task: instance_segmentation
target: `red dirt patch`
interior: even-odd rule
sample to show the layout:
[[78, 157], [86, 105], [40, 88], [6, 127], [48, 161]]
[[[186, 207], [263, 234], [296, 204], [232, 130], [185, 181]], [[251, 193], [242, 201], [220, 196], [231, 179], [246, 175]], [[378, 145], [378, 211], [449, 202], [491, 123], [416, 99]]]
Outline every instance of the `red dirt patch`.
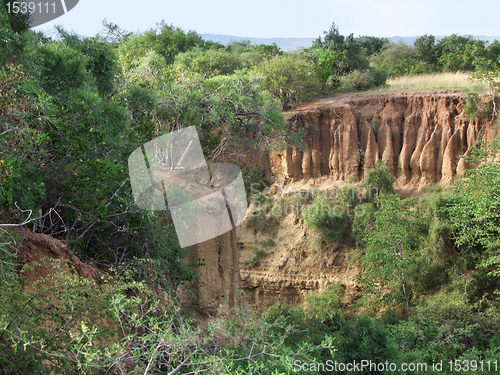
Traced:
[[31, 232], [30, 230], [19, 228], [12, 232], [23, 238], [18, 248], [17, 259], [21, 266], [27, 265], [32, 266], [38, 265], [35, 268], [23, 273], [27, 278], [26, 285], [32, 285], [35, 281], [45, 277], [55, 272], [54, 265], [46, 260], [47, 258], [51, 259], [60, 260], [61, 264], [59, 268], [66, 273], [70, 272], [75, 273], [84, 278], [93, 279], [98, 283], [102, 283], [102, 279], [103, 273], [84, 263], [76, 256], [72, 254], [66, 245], [60, 241], [44, 234]]

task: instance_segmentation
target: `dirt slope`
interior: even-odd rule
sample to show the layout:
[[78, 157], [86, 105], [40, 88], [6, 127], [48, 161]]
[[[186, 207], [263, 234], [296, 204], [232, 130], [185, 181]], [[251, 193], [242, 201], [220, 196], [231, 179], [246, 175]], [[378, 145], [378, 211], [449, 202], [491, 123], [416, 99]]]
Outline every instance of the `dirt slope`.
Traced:
[[[286, 114], [288, 121], [298, 127], [305, 127], [307, 131], [304, 148], [289, 147], [282, 152], [256, 156], [260, 168], [266, 171], [267, 177], [276, 181], [274, 189], [289, 194], [313, 187], [326, 190], [364, 180], [368, 170], [381, 160], [386, 163], [397, 180], [395, 187], [405, 196], [420, 194], [435, 183], [448, 184], [469, 165], [459, 156], [470, 153], [471, 147], [479, 140], [491, 141], [496, 132], [486, 119], [469, 120], [463, 111], [464, 99], [459, 92], [451, 91], [342, 95], [306, 104]], [[282, 218], [274, 240], [275, 246], [263, 247], [270, 239], [263, 232], [248, 228], [245, 222], [238, 229], [242, 286], [254, 306], [264, 308], [283, 300], [292, 304], [303, 302], [311, 290], [321, 290], [334, 281], [345, 285], [347, 291], [355, 292], [358, 271], [353, 260], [357, 256], [353, 244], [342, 244], [329, 248], [315, 242], [299, 216], [292, 212]], [[260, 253], [258, 261], [254, 257]]]
[[34, 233], [27, 229], [23, 228], [19, 228], [13, 231], [16, 236], [20, 236], [22, 239], [19, 243], [17, 255], [17, 259], [21, 267], [26, 264], [32, 266], [39, 263], [39, 266], [27, 271], [22, 274], [27, 278], [26, 285], [31, 285], [37, 280], [55, 272], [54, 265], [44, 260], [45, 258], [60, 260], [61, 262], [57, 269], [67, 273], [71, 272], [76, 273], [83, 278], [94, 279], [97, 283], [101, 283], [102, 272], [82, 262], [77, 256], [73, 255], [65, 244], [54, 238], [44, 234], [38, 233]]

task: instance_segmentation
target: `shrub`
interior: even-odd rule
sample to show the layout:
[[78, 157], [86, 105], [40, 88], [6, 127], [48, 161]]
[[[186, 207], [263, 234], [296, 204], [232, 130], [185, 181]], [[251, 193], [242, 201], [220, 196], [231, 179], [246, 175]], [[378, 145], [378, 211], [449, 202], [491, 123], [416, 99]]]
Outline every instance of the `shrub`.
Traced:
[[349, 219], [347, 209], [347, 207], [340, 204], [335, 204], [329, 201], [325, 198], [317, 198], [312, 204], [304, 209], [302, 216], [308, 226], [316, 230], [330, 243], [340, 240], [349, 232]]
[[[339, 330], [334, 334], [337, 350], [336, 361], [346, 363], [358, 362], [368, 359], [375, 363], [397, 362], [398, 354], [398, 350], [396, 342], [389, 333], [389, 331], [377, 321], [365, 315], [358, 317], [354, 315], [344, 322]], [[371, 370], [370, 374], [384, 373], [381, 371], [375, 371]], [[353, 371], [354, 374], [364, 374], [364, 371]]]
[[483, 96], [477, 91], [471, 91], [466, 94], [465, 103], [463, 107], [464, 114], [468, 117], [470, 121], [474, 121], [476, 118], [481, 119], [490, 117], [494, 112], [494, 107], [493, 98]]
[[416, 307], [413, 319], [407, 322], [401, 322], [397, 325], [391, 327], [391, 332], [399, 347], [401, 359], [406, 362], [421, 361], [430, 364], [441, 360], [445, 363], [463, 357], [482, 358], [485, 362], [491, 359], [487, 355], [498, 350], [500, 343], [495, 333], [498, 329], [498, 318], [497, 313], [494, 309], [482, 312], [478, 305], [469, 304], [461, 291], [450, 293], [439, 293], [433, 296], [429, 296]]
[[56, 96], [63, 94], [69, 95], [72, 90], [80, 89], [88, 86], [92, 82], [93, 78], [91, 73], [87, 71], [86, 67], [89, 62], [88, 58], [78, 51], [59, 42], [53, 42], [38, 46], [34, 51], [31, 57], [38, 79], [45, 91], [51, 95]]
[[261, 74], [266, 78], [263, 84], [263, 88], [269, 91], [274, 98], [280, 100], [283, 110], [297, 105], [302, 101], [306, 99], [308, 94], [312, 91], [317, 91], [319, 88], [319, 81], [311, 65], [298, 57], [291, 55], [277, 55], [270, 60], [263, 62], [255, 67], [255, 71]]
[[338, 76], [338, 85], [340, 90], [345, 91], [362, 91], [370, 89], [374, 87], [379, 86], [385, 84], [387, 76], [384, 71], [380, 70], [369, 69], [364, 71], [355, 70], [348, 74], [344, 76]]
[[54, 268], [53, 274], [37, 282], [27, 290], [18, 281], [12, 286], [6, 287], [0, 279], [0, 285], [4, 291], [0, 296], [0, 371], [5, 375], [18, 374], [77, 373], [82, 375], [89, 374], [158, 373], [195, 372], [215, 374], [237, 373], [241, 374], [258, 373], [270, 374], [277, 368], [283, 373], [289, 369], [296, 358], [312, 361], [311, 353], [331, 348], [331, 344], [320, 343], [315, 346], [306, 342], [296, 347], [286, 344], [296, 331], [288, 324], [280, 320], [269, 323], [239, 309], [231, 316], [222, 314], [203, 331], [181, 312], [176, 297], [168, 301], [162, 300], [142, 283], [134, 281], [128, 276], [106, 277], [100, 285], [62, 270], [59, 262], [53, 260]]
[[370, 189], [370, 193], [372, 188], [376, 188], [377, 192], [377, 195], [381, 193], [388, 194], [394, 193], [393, 183], [396, 179], [391, 173], [388, 167], [381, 161], [379, 161], [374, 169], [369, 170], [368, 175], [364, 183], [365, 186]]
[[408, 74], [419, 74], [430, 73], [435, 71], [432, 65], [421, 60], [420, 59], [415, 49], [402, 43], [398, 44], [390, 44], [386, 46], [384, 50], [372, 57], [371, 62], [372, 66], [379, 70], [385, 71], [390, 77], [396, 77]]
[[177, 68], [181, 68], [189, 73], [197, 73], [209, 77], [213, 77], [219, 75], [228, 75], [232, 74], [237, 70], [242, 68], [244, 64], [244, 59], [238, 54], [221, 50], [210, 49], [206, 51], [199, 50], [190, 51], [177, 55], [174, 64]]

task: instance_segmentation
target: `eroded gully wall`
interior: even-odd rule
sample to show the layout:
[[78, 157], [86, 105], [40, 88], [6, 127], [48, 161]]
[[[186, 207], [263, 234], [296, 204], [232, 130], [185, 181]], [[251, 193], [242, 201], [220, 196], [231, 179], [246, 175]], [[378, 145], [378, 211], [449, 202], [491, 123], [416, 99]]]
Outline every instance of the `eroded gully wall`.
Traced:
[[[471, 147], [479, 140], [491, 141], [495, 133], [487, 119], [470, 121], [463, 112], [464, 100], [460, 94], [455, 92], [419, 92], [413, 93], [363, 95], [324, 99], [318, 102], [305, 105], [287, 114], [288, 120], [294, 127], [305, 127], [307, 131], [303, 148], [288, 147], [284, 152], [255, 155], [252, 160], [265, 170], [268, 178], [276, 177], [279, 184], [307, 178], [309, 184], [315, 185], [313, 179], [323, 176], [329, 176], [328, 180], [349, 181], [362, 181], [379, 160], [383, 160], [390, 168], [397, 181], [397, 186], [411, 195], [428, 186], [437, 183], [448, 184], [468, 167], [461, 155], [470, 153]], [[266, 308], [283, 300], [293, 305], [302, 302], [312, 290], [318, 290], [333, 282], [340, 282], [351, 292], [356, 289], [357, 267], [346, 260], [347, 245], [338, 246], [319, 258], [300, 239], [307, 235], [308, 228], [298, 216], [294, 217], [288, 216], [284, 218], [275, 240], [276, 246], [270, 249], [269, 254], [256, 265], [240, 264], [243, 290], [250, 295], [250, 303], [257, 308]], [[251, 259], [266, 238], [264, 234], [253, 232], [243, 225], [239, 229], [238, 241], [243, 259]]]
[[[299, 127], [305, 127], [307, 131], [303, 148], [288, 147], [285, 151], [259, 155], [252, 157], [267, 174], [294, 180], [305, 178], [313, 179], [322, 176], [329, 176], [335, 180], [364, 180], [367, 170], [374, 167], [378, 160], [383, 160], [397, 178], [400, 187], [420, 188], [437, 183], [450, 183], [456, 175], [468, 167], [460, 155], [469, 153], [471, 146], [481, 139], [489, 141], [494, 137], [494, 131], [486, 119], [469, 121], [463, 111], [464, 100], [459, 93], [450, 92], [420, 93], [376, 94], [327, 99], [303, 106], [288, 114], [288, 121]], [[197, 268], [198, 279], [193, 284], [197, 298], [195, 303], [205, 314], [216, 315], [220, 305], [238, 306], [244, 301], [238, 292], [242, 288], [248, 291], [249, 285], [245, 282], [241, 283], [239, 264], [240, 253], [234, 230], [219, 237], [195, 246], [191, 255], [193, 260], [203, 260], [204, 265]], [[273, 260], [269, 259], [269, 266], [250, 271], [246, 276], [256, 283], [269, 283], [269, 279], [259, 275], [268, 272], [279, 278], [272, 285], [260, 285], [261, 289], [280, 291], [287, 286], [281, 281], [302, 273], [302, 263], [286, 269], [273, 268]], [[266, 300], [254, 305], [263, 307], [277, 302], [284, 296], [279, 292], [273, 297], [272, 292]], [[291, 294], [304, 295], [301, 285], [289, 287]], [[283, 253], [283, 259], [292, 259], [287, 255]], [[293, 227], [293, 232], [301, 229]]]
[[288, 121], [299, 127], [307, 127], [303, 148], [289, 147], [284, 151], [260, 156], [259, 164], [269, 175], [280, 176], [293, 180], [329, 175], [336, 180], [364, 180], [369, 169], [374, 167], [378, 160], [382, 160], [388, 165], [400, 186], [422, 187], [438, 183], [448, 184], [453, 181], [454, 176], [468, 167], [461, 155], [470, 153], [471, 146], [481, 139], [489, 141], [494, 137], [494, 131], [486, 119], [470, 121], [463, 111], [464, 100], [458, 92], [429, 92], [353, 96], [342, 99], [328, 99], [302, 107], [290, 114]]
[[241, 294], [241, 282], [239, 264], [240, 253], [236, 241], [236, 233], [234, 229], [217, 237], [198, 244], [191, 247], [190, 257], [192, 261], [199, 264], [195, 269], [197, 275], [195, 280], [192, 285], [195, 298], [190, 298], [190, 304], [196, 306], [204, 315], [213, 316], [217, 315], [221, 306], [228, 308], [236, 308], [244, 304], [244, 298]]

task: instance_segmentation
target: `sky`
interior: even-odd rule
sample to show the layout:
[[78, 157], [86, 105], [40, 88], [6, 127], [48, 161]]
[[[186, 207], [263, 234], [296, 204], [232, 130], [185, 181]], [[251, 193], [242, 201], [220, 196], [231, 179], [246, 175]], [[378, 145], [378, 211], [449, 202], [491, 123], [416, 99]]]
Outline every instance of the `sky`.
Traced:
[[333, 22], [338, 26], [341, 34], [367, 35], [380, 37], [432, 35], [441, 36], [453, 34], [483, 36], [500, 36], [500, 0], [306, 0], [254, 0], [250, 1], [232, 0], [153, 0], [146, 1], [128, 0], [80, 0], [77, 6], [66, 14], [49, 23], [39, 26], [34, 30], [47, 31], [53, 30], [55, 25], [61, 25], [68, 31], [73, 31], [79, 35], [93, 36], [102, 30], [102, 21], [106, 19], [123, 29], [134, 32], [142, 32], [154, 27], [163, 19], [167, 23], [187, 31], [194, 30], [201, 34], [205, 33], [264, 38], [316, 37], [322, 35], [324, 30], [328, 30]]

